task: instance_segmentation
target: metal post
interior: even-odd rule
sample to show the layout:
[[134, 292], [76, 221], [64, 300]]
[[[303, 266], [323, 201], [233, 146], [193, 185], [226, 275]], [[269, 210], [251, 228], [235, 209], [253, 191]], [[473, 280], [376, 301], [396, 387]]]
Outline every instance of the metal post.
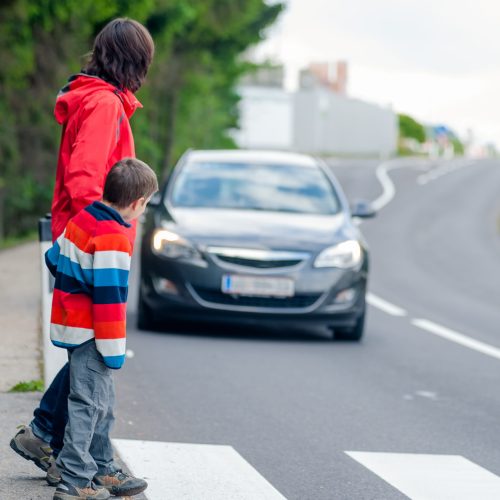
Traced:
[[39, 230], [41, 274], [41, 291], [42, 331], [43, 341], [42, 345], [43, 351], [44, 381], [46, 387], [48, 387], [60, 369], [67, 361], [67, 353], [65, 349], [57, 348], [51, 343], [50, 336], [50, 322], [53, 290], [54, 286], [54, 279], [47, 267], [45, 261], [45, 253], [52, 245], [51, 219], [51, 215], [49, 214], [39, 220]]

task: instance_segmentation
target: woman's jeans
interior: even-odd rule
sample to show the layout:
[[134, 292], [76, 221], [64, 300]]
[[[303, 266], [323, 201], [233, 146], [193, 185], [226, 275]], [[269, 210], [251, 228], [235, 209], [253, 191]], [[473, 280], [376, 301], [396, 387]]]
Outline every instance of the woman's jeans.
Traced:
[[34, 412], [34, 418], [30, 425], [35, 435], [50, 444], [56, 457], [62, 449], [64, 434], [68, 418], [68, 400], [70, 385], [69, 365], [67, 362], [56, 376], [49, 387], [44, 394], [40, 402], [39, 406]]

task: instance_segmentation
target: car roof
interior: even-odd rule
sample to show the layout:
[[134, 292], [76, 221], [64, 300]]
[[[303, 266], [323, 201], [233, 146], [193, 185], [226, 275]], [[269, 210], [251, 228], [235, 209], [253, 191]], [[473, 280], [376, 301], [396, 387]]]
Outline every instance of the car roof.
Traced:
[[239, 149], [235, 150], [192, 150], [187, 153], [186, 158], [187, 162], [214, 162], [237, 163], [248, 163], [274, 165], [294, 165], [306, 167], [317, 167], [318, 163], [313, 157], [303, 154], [279, 151], [255, 150], [244, 150]]

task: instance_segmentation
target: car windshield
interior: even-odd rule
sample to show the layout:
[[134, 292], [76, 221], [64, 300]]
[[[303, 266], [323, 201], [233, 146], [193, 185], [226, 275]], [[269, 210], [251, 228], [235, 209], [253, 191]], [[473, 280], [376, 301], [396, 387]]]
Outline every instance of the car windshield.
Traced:
[[172, 191], [171, 204], [176, 207], [195, 207], [257, 210], [317, 214], [334, 214], [339, 212], [340, 205], [333, 186], [320, 168], [291, 165], [278, 165], [214, 162], [194, 162], [185, 166], [176, 180]]

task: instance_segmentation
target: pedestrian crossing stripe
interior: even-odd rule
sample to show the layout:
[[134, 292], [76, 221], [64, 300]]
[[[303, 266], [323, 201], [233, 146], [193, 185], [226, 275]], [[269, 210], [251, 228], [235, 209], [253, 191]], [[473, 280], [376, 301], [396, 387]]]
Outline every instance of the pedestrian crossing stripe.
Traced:
[[459, 455], [444, 455], [347, 451], [345, 453], [413, 500], [500, 500], [500, 477]]
[[174, 443], [166, 442], [114, 439], [113, 444], [120, 457], [135, 476], [143, 478], [148, 482], [148, 489], [144, 492], [148, 500], [270, 500], [287, 500], [278, 491], [230, 446], [220, 445]]
[[[149, 485], [145, 493], [147, 500], [166, 500], [171, 498], [177, 500], [286, 500], [284, 496], [277, 490], [230, 446], [115, 439], [113, 443], [119, 455], [133, 474], [147, 480]], [[346, 451], [345, 453], [412, 500], [500, 500], [500, 477], [460, 455], [450, 455]]]

